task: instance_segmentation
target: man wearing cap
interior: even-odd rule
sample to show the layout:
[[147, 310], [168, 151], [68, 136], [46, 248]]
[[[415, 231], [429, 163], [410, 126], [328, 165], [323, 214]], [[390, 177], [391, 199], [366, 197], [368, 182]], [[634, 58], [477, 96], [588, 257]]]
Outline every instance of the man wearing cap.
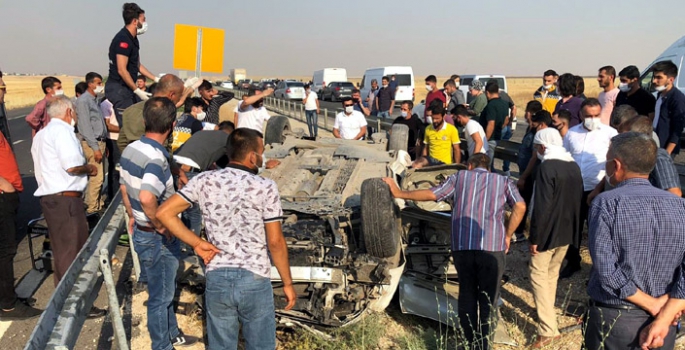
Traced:
[[580, 206], [583, 193], [583, 181], [580, 169], [569, 152], [564, 148], [561, 136], [557, 130], [552, 128], [545, 128], [536, 133], [534, 139], [534, 153], [542, 162], [538, 169], [534, 188], [530, 232], [530, 277], [538, 318], [538, 337], [532, 348], [544, 347], [560, 335], [558, 328], [554, 306], [559, 272], [568, 247], [572, 243], [574, 235], [580, 224]]
[[473, 112], [473, 116], [478, 118], [483, 110], [487, 105], [488, 101], [486, 96], [483, 91], [483, 83], [479, 80], [473, 80], [469, 88], [469, 92], [473, 98], [469, 104], [469, 109]]

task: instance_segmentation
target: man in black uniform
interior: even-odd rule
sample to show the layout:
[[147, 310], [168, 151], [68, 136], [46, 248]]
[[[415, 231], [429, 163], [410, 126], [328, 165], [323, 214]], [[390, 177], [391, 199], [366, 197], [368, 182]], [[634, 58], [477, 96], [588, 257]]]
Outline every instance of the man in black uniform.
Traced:
[[139, 73], [156, 82], [160, 79], [156, 77], [140, 62], [138, 36], [146, 32], [147, 26], [145, 12], [136, 3], [124, 3], [123, 8], [123, 18], [126, 25], [114, 37], [109, 48], [109, 76], [105, 86], [106, 97], [113, 105], [116, 117], [120, 127], [123, 126], [122, 113], [128, 107], [138, 102], [137, 97], [142, 100], [147, 100], [150, 95], [136, 86], [135, 80]]
[[649, 116], [652, 120], [655, 114], [656, 98], [649, 92], [641, 87], [639, 79], [640, 79], [640, 72], [636, 66], [631, 65], [626, 67], [618, 73], [620, 81], [619, 88], [620, 91], [616, 98], [615, 108], [622, 105], [630, 105], [637, 111], [638, 115]]

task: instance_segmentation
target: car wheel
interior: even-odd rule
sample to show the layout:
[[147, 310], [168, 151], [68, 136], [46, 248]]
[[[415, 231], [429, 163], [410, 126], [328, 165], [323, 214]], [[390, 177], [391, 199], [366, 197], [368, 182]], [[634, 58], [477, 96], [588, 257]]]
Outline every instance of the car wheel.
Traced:
[[389, 258], [395, 256], [400, 246], [399, 217], [399, 208], [395, 203], [390, 191], [389, 186], [383, 182], [381, 178], [372, 178], [363, 181], [361, 188], [361, 234], [363, 238], [364, 247], [367, 254], [380, 258]]
[[286, 131], [287, 132], [291, 130], [290, 124], [288, 118], [284, 116], [272, 116], [267, 122], [266, 128], [264, 136], [264, 140], [265, 144], [269, 145], [278, 144], [282, 144], [285, 140]]
[[392, 126], [390, 135], [388, 143], [388, 151], [398, 151], [400, 150], [407, 151], [408, 146], [409, 130], [408, 125], [397, 124]]
[[336, 102], [337, 100], [334, 93], [331, 93], [330, 101], [332, 102]]

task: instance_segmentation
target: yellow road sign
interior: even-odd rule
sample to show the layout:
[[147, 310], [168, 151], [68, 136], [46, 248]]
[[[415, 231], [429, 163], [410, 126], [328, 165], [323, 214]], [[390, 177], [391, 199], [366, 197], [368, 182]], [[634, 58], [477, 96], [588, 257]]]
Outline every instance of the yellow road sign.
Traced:
[[173, 63], [174, 69], [200, 72], [223, 73], [223, 62], [224, 42], [225, 34], [223, 29], [209, 28], [205, 27], [181, 24], [175, 24], [174, 47], [174, 56]]

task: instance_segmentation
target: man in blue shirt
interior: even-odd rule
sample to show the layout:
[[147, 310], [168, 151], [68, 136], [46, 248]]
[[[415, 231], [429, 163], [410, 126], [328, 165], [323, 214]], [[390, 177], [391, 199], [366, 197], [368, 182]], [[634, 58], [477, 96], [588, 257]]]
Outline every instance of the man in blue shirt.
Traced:
[[[590, 299], [590, 303], [584, 322], [586, 348], [590, 350], [600, 349], [634, 349], [638, 347], [638, 333], [658, 315], [660, 320], [671, 318], [665, 328], [662, 320], [653, 331], [659, 334], [666, 349], [673, 349], [677, 329], [671, 325], [676, 313], [682, 310], [685, 303], [685, 278], [683, 271], [685, 244], [685, 200], [651, 185], [648, 178], [656, 163], [657, 145], [648, 135], [634, 132], [627, 132], [613, 137], [607, 154], [606, 169], [606, 180], [616, 188], [596, 196], [590, 208], [588, 245], [593, 264], [587, 289]], [[668, 303], [671, 307], [662, 308]]]
[[678, 74], [678, 69], [676, 65], [669, 60], [656, 63], [652, 68], [653, 74], [653, 85], [658, 94], [653, 122], [653, 126], [660, 141], [660, 147], [665, 149], [673, 157], [679, 153], [680, 149], [680, 138], [685, 125], [685, 95], [679, 89], [674, 86], [674, 82]]

